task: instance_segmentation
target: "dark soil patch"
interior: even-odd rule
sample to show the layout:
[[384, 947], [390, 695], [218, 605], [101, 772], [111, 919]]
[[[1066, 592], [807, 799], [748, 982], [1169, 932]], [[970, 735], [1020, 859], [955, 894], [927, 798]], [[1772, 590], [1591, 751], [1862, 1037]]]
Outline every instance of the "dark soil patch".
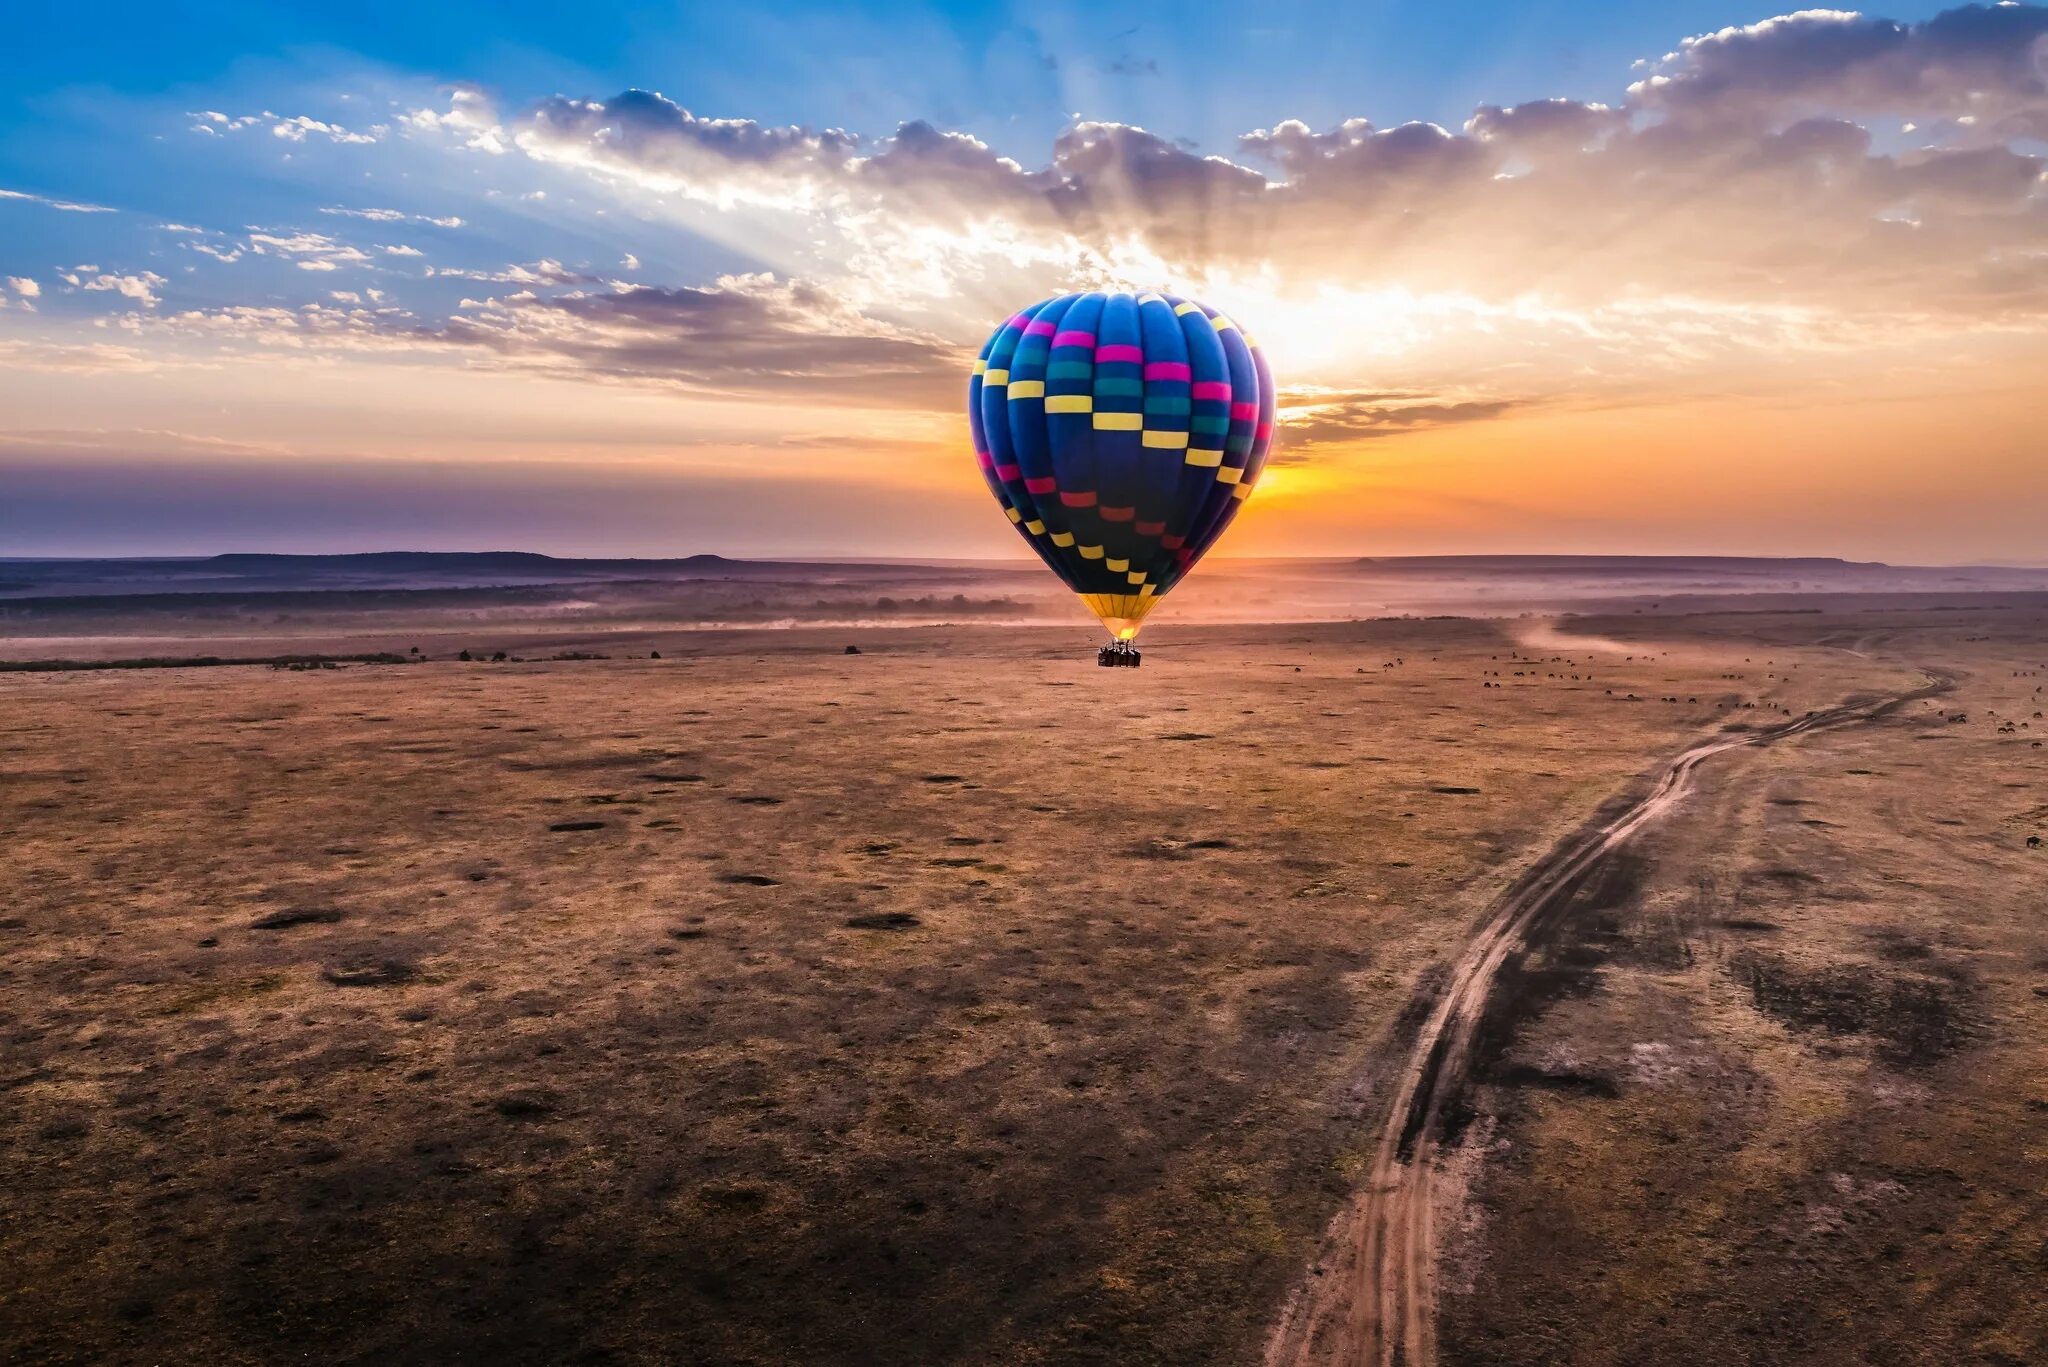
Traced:
[[964, 782], [964, 776], [949, 774], [932, 774], [923, 776], [922, 781], [931, 784], [946, 784]]
[[704, 782], [704, 776], [692, 773], [642, 773], [639, 777], [644, 781], [659, 783], [673, 783], [686, 784]]
[[699, 1199], [704, 1205], [720, 1210], [744, 1213], [760, 1212], [769, 1202], [769, 1193], [760, 1187], [746, 1184], [729, 1184], [704, 1187], [699, 1193]]
[[1915, 962], [1927, 960], [1933, 955], [1933, 947], [1924, 940], [1906, 931], [1895, 929], [1884, 929], [1873, 933], [1877, 942], [1876, 951], [1880, 957], [1890, 962]]
[[867, 930], [900, 930], [914, 928], [922, 924], [918, 916], [903, 912], [888, 912], [861, 915], [849, 918], [843, 923], [849, 928]]
[[1818, 876], [1803, 870], [1783, 867], [1773, 867], [1756, 871], [1756, 877], [1789, 886], [1807, 886], [1819, 884], [1821, 880]]
[[1507, 1087], [1549, 1091], [1611, 1099], [1619, 1097], [1619, 1087], [1611, 1077], [1574, 1069], [1545, 1069], [1523, 1064], [1515, 1064], [1499, 1070], [1492, 1079], [1498, 1084]]
[[1736, 931], [1764, 933], [1775, 932], [1781, 929], [1778, 924], [1764, 920], [1749, 918], [1729, 918], [1718, 922], [1723, 928]]
[[1432, 793], [1447, 795], [1477, 795], [1482, 791], [1475, 787], [1448, 785], [1433, 785], [1430, 789]]
[[732, 797], [728, 800], [745, 805], [781, 805], [785, 800], [778, 797], [763, 795], [742, 795]]
[[[1470, 1081], [1512, 1087], [1529, 1087], [1528, 1073], [1537, 1071], [1508, 1061], [1508, 1056], [1527, 1027], [1558, 1001], [1591, 993], [1620, 935], [1619, 913], [1635, 901], [1649, 865], [1643, 857], [1623, 848], [1583, 873], [1530, 924], [1521, 946], [1500, 965], [1474, 1038], [1467, 1076], [1444, 1111], [1446, 1139], [1454, 1140], [1476, 1116]], [[1419, 1133], [1423, 1116], [1413, 1113], [1400, 1143], [1407, 1150]]]
[[1211, 734], [1193, 732], [1179, 732], [1165, 735], [1159, 738], [1167, 741], [1188, 742], [1204, 741], [1213, 738]]
[[548, 828], [551, 832], [577, 832], [597, 830], [605, 827], [606, 823], [600, 820], [575, 820], [551, 823]]
[[1729, 960], [1729, 975], [1748, 988], [1758, 1009], [1796, 1030], [1817, 1029], [1833, 1035], [1869, 1035], [1877, 1041], [1880, 1057], [1896, 1065], [1925, 1065], [1960, 1051], [1980, 1032], [1975, 1019], [1975, 990], [1963, 970], [1950, 965], [1943, 976], [1885, 973], [1867, 964], [1836, 964], [1808, 970], [1780, 956], [1747, 949]]
[[332, 924], [343, 920], [343, 914], [339, 909], [325, 908], [302, 908], [277, 911], [257, 918], [251, 922], [249, 928], [257, 930], [278, 930], [306, 924]]
[[726, 884], [760, 887], [779, 886], [779, 880], [766, 875], [746, 873], [729, 873], [720, 876], [719, 881]]
[[501, 1116], [514, 1119], [534, 1119], [551, 1115], [559, 1111], [559, 1103], [549, 1094], [537, 1092], [519, 1092], [505, 1095], [495, 1099], [491, 1104], [494, 1111]]

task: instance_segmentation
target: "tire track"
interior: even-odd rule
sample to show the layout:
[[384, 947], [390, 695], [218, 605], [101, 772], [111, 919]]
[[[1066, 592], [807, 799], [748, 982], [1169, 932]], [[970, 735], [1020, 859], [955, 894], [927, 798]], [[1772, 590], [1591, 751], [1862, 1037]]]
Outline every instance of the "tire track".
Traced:
[[1268, 1340], [1265, 1364], [1275, 1367], [1435, 1367], [1436, 1182], [1447, 1114], [1466, 1084], [1474, 1042], [1500, 967], [1539, 923], [1562, 912], [1572, 898], [1638, 830], [1662, 818], [1690, 791], [1701, 764], [1729, 750], [1770, 745], [1805, 733], [1875, 721], [1913, 702], [1945, 693], [1955, 685], [1952, 675], [1929, 669], [1923, 687], [1887, 698], [1851, 702], [1755, 732], [1720, 732], [1689, 746], [1652, 773], [1648, 793], [1611, 816], [1598, 817], [1554, 846], [1519, 876], [1489, 908], [1478, 931], [1454, 961], [1400, 1072], [1366, 1183], [1331, 1225], [1314, 1272], [1288, 1300]]

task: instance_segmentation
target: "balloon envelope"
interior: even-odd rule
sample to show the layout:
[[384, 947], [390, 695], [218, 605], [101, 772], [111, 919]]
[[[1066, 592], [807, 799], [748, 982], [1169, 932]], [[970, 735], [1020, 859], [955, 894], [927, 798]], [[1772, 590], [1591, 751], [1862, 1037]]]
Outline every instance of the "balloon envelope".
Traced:
[[1120, 641], [1134, 638], [1145, 616], [1217, 540], [1255, 486], [1270, 448], [1275, 406], [1271, 376], [1260, 350], [1231, 319], [1200, 303], [1170, 295], [1091, 292], [1052, 298], [1015, 315], [998, 328], [979, 355], [970, 384], [969, 418], [977, 456], [991, 491], [1030, 545]]

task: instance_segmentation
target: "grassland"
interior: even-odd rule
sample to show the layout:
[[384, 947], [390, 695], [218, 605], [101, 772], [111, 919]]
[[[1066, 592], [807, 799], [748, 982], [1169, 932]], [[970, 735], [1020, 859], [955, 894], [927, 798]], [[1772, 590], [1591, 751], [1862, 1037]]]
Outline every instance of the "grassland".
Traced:
[[[1070, 632], [910, 630], [766, 635], [664, 639], [661, 659], [61, 673], [0, 677], [5, 905], [0, 907], [0, 1356], [27, 1362], [1195, 1363], [1250, 1360], [1369, 1157], [1384, 1083], [1440, 968], [1511, 874], [1688, 739], [1899, 686], [1937, 657], [1964, 675], [1948, 720], [1903, 719], [1784, 752], [1662, 830], [1634, 882], [1532, 953], [1472, 1094], [1477, 1156], [1443, 1312], [1447, 1361], [1713, 1361], [1687, 1327], [1710, 1316], [1752, 1354], [1777, 1321], [1726, 1315], [1758, 1286], [1757, 1233], [1828, 1204], [1878, 1256], [1889, 1240], [1947, 1317], [1937, 1343], [2010, 1353], [2030, 1324], [2011, 1305], [2013, 1278], [2041, 1248], [2042, 1197], [2020, 1189], [2040, 1154], [2041, 870], [2022, 838], [2042, 821], [2043, 753], [2020, 731], [2044, 622], [2015, 612], [1625, 620], [1544, 636], [1513, 622], [1446, 620], [1164, 632], [1143, 671], [1097, 671]], [[1885, 1007], [1836, 1020], [1834, 973], [1869, 963], [1951, 1023], [1891, 1034]], [[1885, 1304], [1846, 1257], [1832, 1318], [1871, 1339]], [[1975, 1147], [1950, 1187], [1916, 1176], [1967, 1130]], [[1900, 1229], [1955, 1228], [1950, 1254]], [[1564, 1293], [1596, 1285], [1594, 1324]]]

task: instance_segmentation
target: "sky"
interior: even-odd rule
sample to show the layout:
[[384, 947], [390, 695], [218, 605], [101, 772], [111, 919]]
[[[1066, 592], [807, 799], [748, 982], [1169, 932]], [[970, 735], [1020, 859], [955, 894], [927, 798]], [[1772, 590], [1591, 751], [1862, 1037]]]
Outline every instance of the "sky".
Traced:
[[1068, 288], [1165, 289], [1206, 300], [1257, 332], [1282, 391], [1277, 454], [1223, 554], [1661, 553], [1814, 554], [1921, 563], [2048, 563], [2048, 6], [1894, 6], [1877, 13], [1615, 0], [1116, 5], [435, 3], [296, 6], [191, 2], [24, 11], [0, 48], [0, 556], [505, 548], [595, 555], [1014, 556], [1025, 552], [981, 484], [961, 411], [974, 350], [1011, 311]]

